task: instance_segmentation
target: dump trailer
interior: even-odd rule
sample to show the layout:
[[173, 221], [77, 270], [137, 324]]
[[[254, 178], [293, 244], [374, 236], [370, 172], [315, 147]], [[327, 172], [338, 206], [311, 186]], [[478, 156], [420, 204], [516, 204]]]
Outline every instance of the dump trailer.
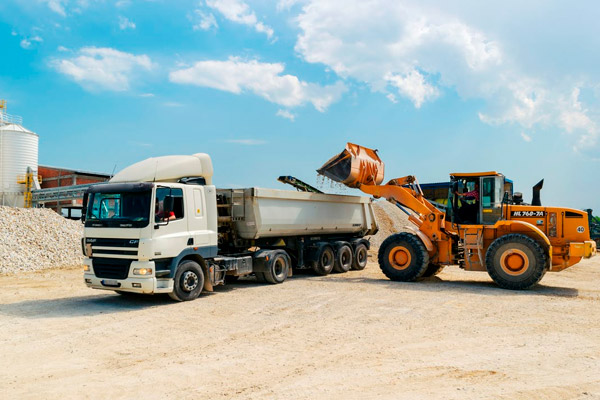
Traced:
[[543, 180], [534, 186], [531, 204], [525, 204], [520, 193], [512, 193], [512, 182], [497, 172], [451, 173], [445, 205], [428, 201], [415, 176], [411, 175], [391, 180], [383, 185], [384, 164], [375, 151], [349, 142], [344, 151], [328, 160], [317, 172], [325, 176], [378, 198], [385, 198], [397, 205], [409, 215], [412, 233], [396, 233], [387, 238], [379, 248], [378, 259], [381, 270], [390, 280], [411, 281], [438, 274], [445, 265], [458, 265], [465, 270], [486, 271], [499, 286], [509, 289], [526, 289], [538, 283], [547, 271], [560, 271], [596, 254], [596, 242], [590, 239], [590, 228], [587, 212], [570, 208], [542, 206], [540, 196]]
[[85, 194], [83, 220], [85, 225], [82, 245], [85, 256], [84, 281], [91, 288], [113, 290], [120, 294], [135, 293], [167, 293], [174, 299], [182, 301], [195, 299], [203, 290], [212, 291], [215, 285], [223, 285], [242, 276], [255, 275], [259, 281], [274, 284], [283, 283], [295, 269], [309, 269], [318, 275], [362, 269], [366, 266], [369, 243], [364, 237], [376, 233], [378, 229], [371, 201], [368, 197], [351, 196], [259, 188], [242, 188], [217, 189], [212, 183], [212, 163], [209, 155], [200, 153], [192, 156], [170, 156], [147, 159], [124, 169], [113, 177], [109, 183], [94, 185]]

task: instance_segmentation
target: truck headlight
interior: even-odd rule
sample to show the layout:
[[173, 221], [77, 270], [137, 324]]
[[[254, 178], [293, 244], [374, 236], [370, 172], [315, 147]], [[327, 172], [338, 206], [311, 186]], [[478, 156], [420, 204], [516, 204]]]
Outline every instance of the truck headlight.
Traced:
[[90, 266], [86, 264], [84, 264], [83, 267], [83, 271], [85, 272], [89, 272], [90, 270]]
[[153, 271], [152, 272], [152, 268], [134, 268], [133, 272], [135, 276], [136, 275], [151, 275]]

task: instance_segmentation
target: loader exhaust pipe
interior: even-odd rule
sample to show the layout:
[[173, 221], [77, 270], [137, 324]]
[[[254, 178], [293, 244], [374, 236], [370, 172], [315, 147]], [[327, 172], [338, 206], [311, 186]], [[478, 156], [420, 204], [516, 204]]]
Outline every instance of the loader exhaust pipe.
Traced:
[[534, 206], [541, 206], [541, 203], [540, 192], [543, 186], [544, 180], [545, 179], [541, 179], [537, 184], [533, 186], [533, 190], [532, 201], [531, 205]]
[[347, 143], [346, 147], [343, 151], [326, 162], [317, 172], [323, 176], [352, 188], [356, 188], [363, 184], [368, 185], [378, 185], [383, 181], [384, 175], [384, 164], [375, 151], [352, 143]]

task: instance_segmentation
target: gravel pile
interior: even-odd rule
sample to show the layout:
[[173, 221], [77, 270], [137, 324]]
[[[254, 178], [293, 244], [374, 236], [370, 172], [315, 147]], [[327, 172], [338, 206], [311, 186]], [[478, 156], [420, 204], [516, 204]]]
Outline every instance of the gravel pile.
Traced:
[[66, 219], [49, 209], [26, 209], [0, 206], [0, 274], [16, 273], [22, 271], [31, 271], [49, 268], [68, 267], [82, 264], [83, 258], [80, 244], [84, 226], [80, 222]]
[[374, 209], [379, 227], [378, 233], [370, 237], [370, 244], [371, 242], [370, 252], [376, 255], [383, 241], [392, 234], [400, 232], [409, 232], [406, 226], [415, 226], [408, 220], [408, 216], [396, 206], [385, 200], [380, 200], [373, 203]]

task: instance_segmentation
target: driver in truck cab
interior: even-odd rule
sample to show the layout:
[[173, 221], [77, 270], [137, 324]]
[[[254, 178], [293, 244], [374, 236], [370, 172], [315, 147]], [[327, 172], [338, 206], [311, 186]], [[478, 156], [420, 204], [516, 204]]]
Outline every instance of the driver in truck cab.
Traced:
[[163, 201], [157, 198], [155, 204], [155, 221], [175, 220], [176, 218], [174, 211], [170, 211], [168, 215], [165, 214], [163, 205]]

